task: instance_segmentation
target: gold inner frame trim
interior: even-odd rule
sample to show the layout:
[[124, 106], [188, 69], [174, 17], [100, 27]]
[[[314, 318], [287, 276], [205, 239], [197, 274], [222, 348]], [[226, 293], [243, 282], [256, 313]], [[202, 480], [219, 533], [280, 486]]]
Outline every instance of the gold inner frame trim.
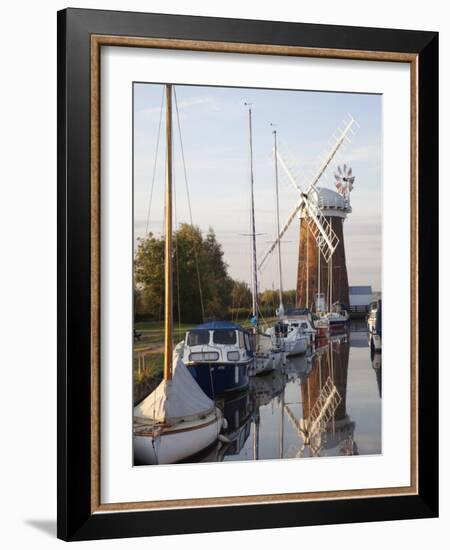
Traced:
[[[414, 495], [418, 494], [418, 288], [418, 72], [418, 55], [408, 53], [320, 48], [190, 40], [132, 37], [109, 35], [91, 35], [90, 100], [91, 127], [90, 131], [91, 223], [91, 513], [209, 507], [325, 500], [354, 499], [359, 498]], [[411, 110], [410, 121], [411, 145], [411, 173], [410, 214], [411, 238], [410, 246], [411, 260], [411, 414], [410, 485], [405, 487], [392, 487], [386, 488], [275, 494], [132, 502], [104, 504], [100, 499], [100, 341], [100, 196], [101, 190], [100, 171], [100, 52], [102, 46], [132, 47], [229, 53], [345, 59], [408, 63], [410, 67], [410, 90]]]

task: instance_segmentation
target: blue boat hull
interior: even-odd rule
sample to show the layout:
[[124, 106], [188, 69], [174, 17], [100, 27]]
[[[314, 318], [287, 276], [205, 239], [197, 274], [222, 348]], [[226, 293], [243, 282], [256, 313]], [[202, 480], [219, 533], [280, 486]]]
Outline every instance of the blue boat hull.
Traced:
[[249, 363], [241, 364], [216, 364], [207, 363], [203, 364], [191, 364], [186, 365], [194, 378], [202, 389], [211, 399], [231, 392], [240, 391], [247, 388], [249, 384], [249, 378], [248, 371]]

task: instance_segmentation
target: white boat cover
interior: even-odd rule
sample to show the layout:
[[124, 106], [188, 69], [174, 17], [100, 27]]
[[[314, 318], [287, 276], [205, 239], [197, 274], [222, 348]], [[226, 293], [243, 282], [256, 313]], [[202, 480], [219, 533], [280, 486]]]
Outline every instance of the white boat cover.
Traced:
[[183, 342], [176, 346], [173, 355], [172, 379], [162, 381], [157, 388], [137, 405], [134, 409], [134, 417], [145, 423], [145, 421], [174, 423], [182, 420], [187, 421], [206, 415], [214, 411], [215, 407], [214, 403], [203, 391], [183, 363]]

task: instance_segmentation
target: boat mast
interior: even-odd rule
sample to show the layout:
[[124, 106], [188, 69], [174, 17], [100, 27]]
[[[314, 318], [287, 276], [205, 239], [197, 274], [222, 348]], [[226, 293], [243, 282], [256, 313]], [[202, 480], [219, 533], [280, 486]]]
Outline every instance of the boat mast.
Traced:
[[253, 153], [252, 130], [252, 115], [251, 104], [245, 103], [248, 107], [249, 117], [249, 134], [250, 156], [250, 180], [251, 202], [251, 226], [252, 248], [252, 317], [256, 319], [256, 325], [254, 328], [254, 333], [257, 334], [258, 330], [258, 314], [257, 291], [258, 286], [257, 283], [257, 270], [256, 247], [255, 215], [254, 208], [254, 187], [253, 164]]
[[166, 84], [166, 178], [165, 201], [165, 319], [164, 323], [165, 329], [164, 358], [164, 379], [169, 381], [172, 377], [173, 332], [172, 292], [173, 290], [173, 284], [172, 231], [172, 85]]
[[[307, 224], [306, 225], [306, 232], [305, 230], [306, 238], [306, 307], [309, 308], [309, 230]], [[306, 218], [305, 221], [306, 223]]]
[[[277, 131], [275, 130], [273, 131], [274, 139], [274, 155], [275, 173], [276, 195], [276, 205], [277, 235], [280, 236], [280, 227], [279, 204], [279, 186], [278, 173], [277, 150]], [[278, 239], [278, 260], [279, 282], [279, 317], [283, 317], [284, 313], [283, 298], [282, 277], [281, 249], [281, 239]]]
[[316, 311], [317, 313], [319, 300], [321, 300], [320, 295], [320, 290], [321, 280], [320, 282], [321, 276], [320, 278], [321, 274], [320, 249], [320, 243], [318, 247], [317, 246], [318, 252], [318, 285], [317, 296], [316, 307]]
[[330, 269], [330, 274], [329, 278], [330, 282], [330, 296], [329, 309], [330, 313], [332, 311], [333, 299], [333, 256], [331, 256], [330, 259], [329, 263]]

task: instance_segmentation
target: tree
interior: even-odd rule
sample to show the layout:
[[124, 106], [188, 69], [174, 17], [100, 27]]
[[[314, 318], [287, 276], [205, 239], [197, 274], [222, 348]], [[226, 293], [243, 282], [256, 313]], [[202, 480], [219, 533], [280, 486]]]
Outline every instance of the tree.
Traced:
[[186, 224], [181, 224], [178, 230], [174, 232], [173, 244], [174, 256], [173, 266], [174, 270], [173, 274], [174, 296], [174, 317], [176, 321], [185, 322], [202, 322], [202, 299], [204, 304], [205, 271], [208, 263], [203, 251], [203, 240], [200, 228]]
[[162, 318], [164, 310], [164, 240], [155, 238], [153, 234], [149, 233], [148, 237], [138, 239], [138, 244], [135, 259], [135, 287], [139, 293], [139, 310], [137, 310], [141, 315], [146, 314], [151, 318], [158, 321]]
[[[198, 227], [182, 223], [173, 235], [173, 258], [174, 320], [183, 322], [196, 323], [208, 317], [225, 318], [229, 313], [233, 283], [227, 272], [228, 265], [224, 261], [221, 245], [217, 241], [213, 230], [209, 229], [205, 239]], [[164, 299], [164, 238], [156, 238], [152, 233], [145, 238], [139, 239], [135, 259], [135, 284], [140, 290], [143, 296], [140, 303], [146, 304], [148, 316], [156, 320], [162, 318]]]
[[223, 251], [221, 245], [217, 242], [215, 234], [212, 228], [209, 228], [206, 238], [203, 243], [204, 265], [204, 272], [206, 276], [205, 286], [205, 318], [223, 318], [228, 317], [231, 300], [231, 292], [233, 284], [232, 280], [228, 274], [228, 266], [223, 259]]
[[250, 309], [252, 305], [252, 297], [250, 289], [248, 284], [244, 281], [234, 280], [233, 283], [231, 295], [231, 302], [233, 307], [237, 309], [243, 308]]
[[279, 292], [275, 290], [268, 289], [259, 294], [259, 299], [260, 305], [264, 307], [272, 307], [274, 310], [279, 304]]
[[285, 307], [289, 307], [294, 308], [296, 307], [296, 290], [295, 289], [291, 290], [283, 291], [283, 302]]

